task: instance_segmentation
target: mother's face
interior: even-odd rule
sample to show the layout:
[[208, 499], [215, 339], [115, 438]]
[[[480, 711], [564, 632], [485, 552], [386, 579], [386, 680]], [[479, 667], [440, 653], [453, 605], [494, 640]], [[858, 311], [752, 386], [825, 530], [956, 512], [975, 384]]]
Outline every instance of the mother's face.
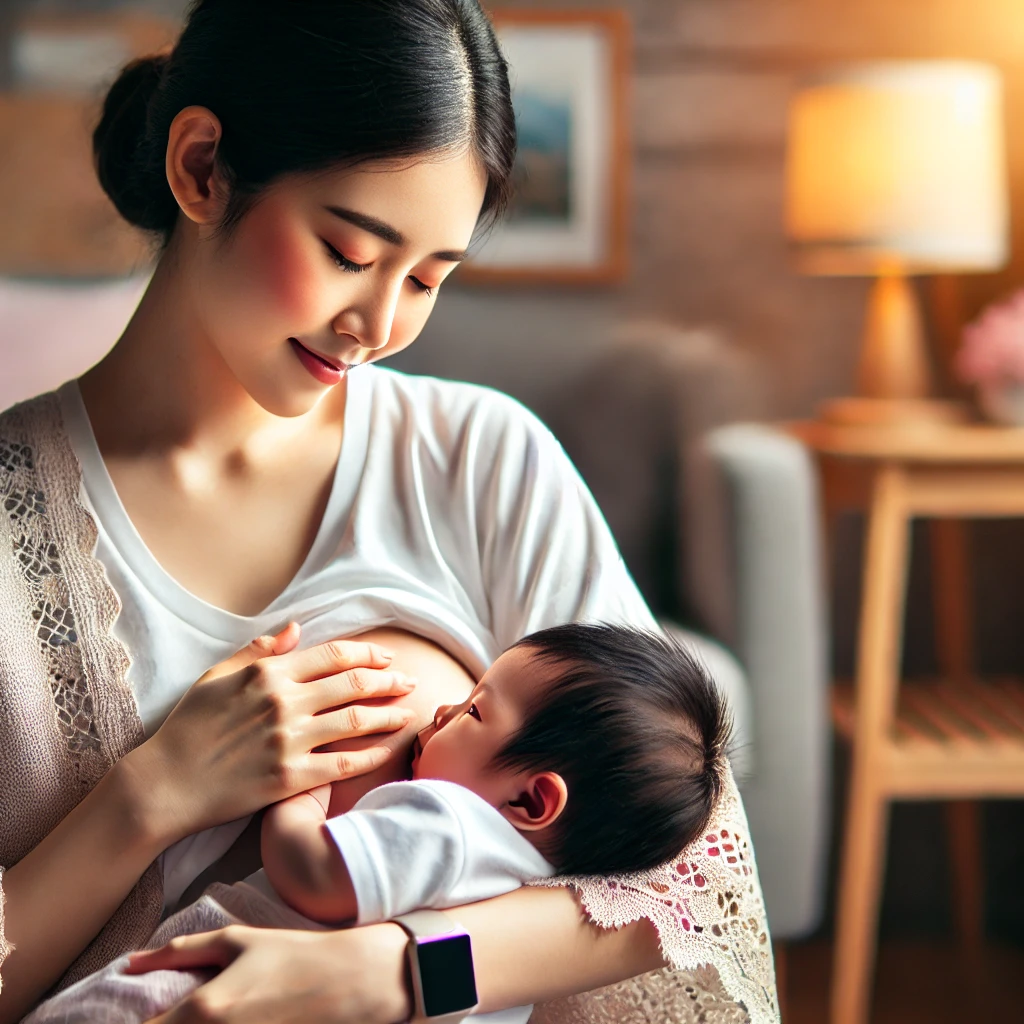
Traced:
[[380, 359], [406, 348], [418, 337], [436, 301], [437, 291], [469, 246], [483, 202], [487, 176], [471, 153], [433, 155], [401, 163], [373, 164], [315, 175], [290, 176], [272, 185], [228, 236], [201, 235], [188, 265], [194, 281], [199, 327], [251, 398], [275, 415], [292, 416], [307, 412], [344, 378], [347, 368]]

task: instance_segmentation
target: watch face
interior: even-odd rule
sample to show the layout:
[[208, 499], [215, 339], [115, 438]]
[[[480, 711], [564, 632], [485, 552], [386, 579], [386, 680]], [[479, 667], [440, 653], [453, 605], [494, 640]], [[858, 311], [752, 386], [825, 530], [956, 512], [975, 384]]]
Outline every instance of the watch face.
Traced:
[[470, 937], [467, 933], [449, 936], [442, 936], [419, 942], [416, 946], [425, 1015], [429, 1017], [441, 1016], [474, 1007], [478, 1002], [473, 965]]

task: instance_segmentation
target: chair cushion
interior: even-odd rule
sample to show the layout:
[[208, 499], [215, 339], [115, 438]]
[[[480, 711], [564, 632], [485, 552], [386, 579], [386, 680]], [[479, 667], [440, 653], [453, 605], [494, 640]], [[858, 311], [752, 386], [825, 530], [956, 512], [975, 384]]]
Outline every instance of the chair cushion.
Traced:
[[745, 782], [754, 776], [755, 754], [753, 742], [753, 703], [747, 676], [737, 660], [723, 647], [711, 639], [670, 621], [662, 620], [661, 624], [666, 633], [677, 639], [697, 654], [728, 701], [733, 718], [733, 735], [728, 754], [739, 789], [743, 791]]

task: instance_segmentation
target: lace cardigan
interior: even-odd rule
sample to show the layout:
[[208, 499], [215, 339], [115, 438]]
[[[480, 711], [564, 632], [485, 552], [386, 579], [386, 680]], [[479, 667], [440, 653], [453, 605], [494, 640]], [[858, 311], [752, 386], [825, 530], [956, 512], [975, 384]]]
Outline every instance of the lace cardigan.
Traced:
[[[97, 526], [80, 500], [81, 471], [68, 441], [55, 394], [48, 394], [0, 414], [0, 734], [0, 821], [0, 969], [11, 948], [4, 937], [2, 873], [36, 846], [120, 758], [144, 740], [144, 731], [127, 681], [128, 654], [111, 632], [120, 604], [95, 556]], [[757, 874], [741, 801], [730, 775], [716, 817], [706, 834], [661, 869], [623, 878], [556, 878], [543, 884], [573, 886], [588, 917], [601, 927], [618, 927], [646, 916], [657, 926], [664, 955], [671, 967], [594, 992], [537, 1006], [532, 1020], [540, 1024], [682, 1024], [686, 1022], [771, 1024], [778, 1020], [771, 949]], [[56, 986], [63, 988], [129, 950], [143, 947], [160, 919], [163, 881], [156, 864], [151, 865], [110, 920]]]

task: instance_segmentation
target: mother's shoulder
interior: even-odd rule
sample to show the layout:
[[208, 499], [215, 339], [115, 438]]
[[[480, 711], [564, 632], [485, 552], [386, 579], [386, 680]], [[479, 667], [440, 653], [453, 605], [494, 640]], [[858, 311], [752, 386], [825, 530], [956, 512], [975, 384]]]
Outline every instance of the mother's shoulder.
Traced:
[[512, 396], [488, 386], [422, 375], [416, 375], [382, 367], [374, 367], [374, 404], [379, 411], [418, 422], [420, 426], [444, 427], [447, 432], [471, 426], [502, 431], [519, 429], [529, 433], [536, 431], [547, 434], [548, 430], [533, 412]]

